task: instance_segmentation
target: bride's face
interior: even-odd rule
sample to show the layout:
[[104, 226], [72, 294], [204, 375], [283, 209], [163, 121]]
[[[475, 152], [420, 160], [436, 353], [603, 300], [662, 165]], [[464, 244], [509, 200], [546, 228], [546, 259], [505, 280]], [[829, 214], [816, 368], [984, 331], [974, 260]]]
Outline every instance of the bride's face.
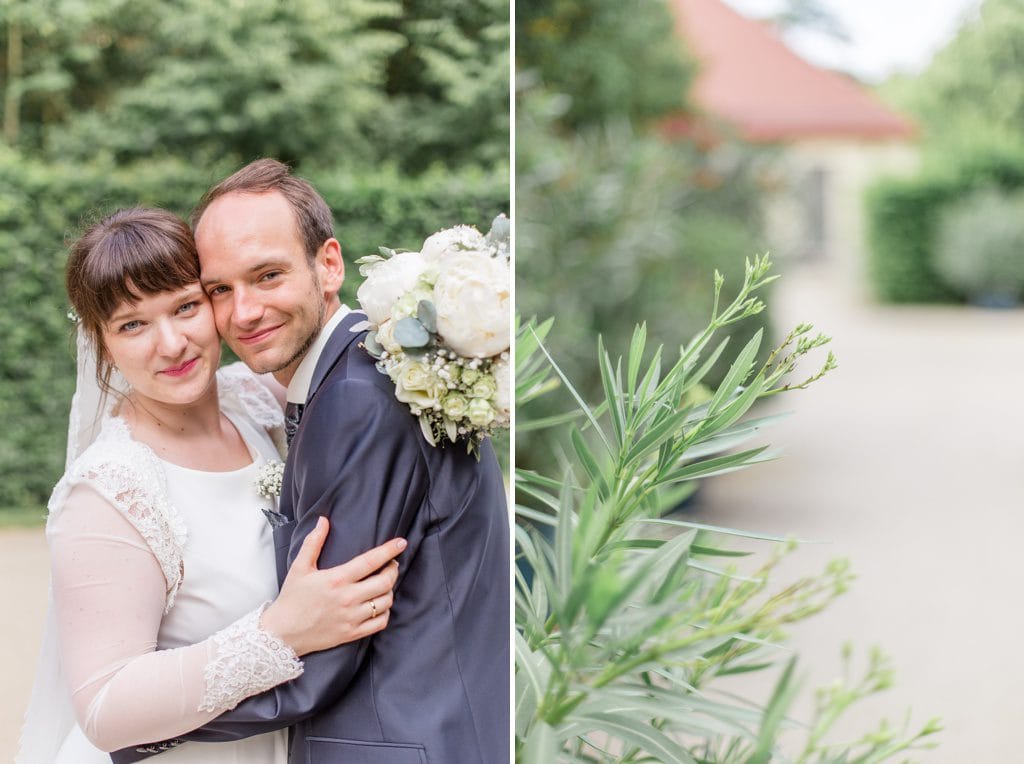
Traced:
[[121, 303], [103, 327], [103, 340], [108, 357], [131, 386], [134, 395], [173, 405], [186, 405], [196, 402], [209, 393], [220, 359], [220, 345], [210, 304], [198, 282], [181, 289], [143, 296], [137, 303]]

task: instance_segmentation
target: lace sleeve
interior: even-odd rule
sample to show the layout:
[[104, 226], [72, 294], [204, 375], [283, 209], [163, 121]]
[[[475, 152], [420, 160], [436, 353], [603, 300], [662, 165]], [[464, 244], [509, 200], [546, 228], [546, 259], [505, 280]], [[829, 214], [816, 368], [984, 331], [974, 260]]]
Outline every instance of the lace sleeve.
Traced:
[[218, 370], [218, 380], [221, 406], [238, 411], [247, 416], [268, 432], [282, 457], [285, 452], [284, 418], [282, 406], [263, 382], [242, 361], [224, 366]]
[[244, 699], [295, 677], [302, 673], [302, 664], [285, 644], [258, 625], [262, 607], [202, 642], [183, 648], [157, 651], [157, 636], [164, 610], [165, 576], [149, 545], [129, 519], [87, 484], [70, 489], [65, 504], [48, 527], [55, 604], [61, 656], [79, 726], [97, 747], [109, 751], [150, 741], [170, 738], [200, 726]]
[[52, 525], [63, 511], [69, 496], [77, 485], [86, 485], [105, 499], [114, 508], [121, 512], [145, 541], [153, 557], [159, 565], [165, 581], [164, 613], [171, 608], [183, 578], [183, 551], [187, 538], [187, 529], [177, 510], [167, 498], [164, 472], [152, 450], [131, 439], [126, 423], [117, 417], [105, 421], [100, 437], [69, 469], [51, 495], [48, 526]]

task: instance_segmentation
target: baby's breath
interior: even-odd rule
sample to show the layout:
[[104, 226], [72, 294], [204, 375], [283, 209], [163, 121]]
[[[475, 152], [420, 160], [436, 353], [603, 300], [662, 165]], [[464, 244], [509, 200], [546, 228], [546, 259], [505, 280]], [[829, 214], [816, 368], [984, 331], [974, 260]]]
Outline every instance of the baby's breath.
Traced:
[[281, 461], [274, 460], [266, 463], [260, 470], [255, 483], [256, 489], [259, 495], [265, 498], [272, 499], [281, 495], [284, 470], [284, 465]]

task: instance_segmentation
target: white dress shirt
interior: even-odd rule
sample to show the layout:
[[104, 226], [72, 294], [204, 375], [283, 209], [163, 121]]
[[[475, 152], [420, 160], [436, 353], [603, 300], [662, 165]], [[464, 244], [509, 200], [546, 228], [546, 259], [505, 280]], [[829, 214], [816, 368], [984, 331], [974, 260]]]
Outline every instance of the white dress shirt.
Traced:
[[340, 308], [328, 319], [317, 338], [310, 348], [297, 368], [287, 389], [286, 398], [287, 402], [292, 403], [305, 404], [317, 364], [328, 341], [337, 327], [343, 319], [352, 310], [343, 303]]

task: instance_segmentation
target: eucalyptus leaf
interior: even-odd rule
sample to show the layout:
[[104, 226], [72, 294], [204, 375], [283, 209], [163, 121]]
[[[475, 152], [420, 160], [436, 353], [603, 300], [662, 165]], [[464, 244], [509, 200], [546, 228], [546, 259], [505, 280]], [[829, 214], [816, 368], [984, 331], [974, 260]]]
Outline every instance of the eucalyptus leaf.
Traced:
[[426, 331], [432, 334], [437, 333], [437, 313], [436, 308], [433, 302], [428, 300], [420, 300], [417, 306], [417, 319]]
[[376, 332], [371, 331], [363, 338], [363, 344], [368, 353], [373, 357], [377, 359], [380, 359], [384, 352], [384, 348], [379, 343], [376, 338]]
[[397, 343], [406, 349], [411, 348], [424, 348], [431, 340], [430, 334], [426, 328], [415, 318], [411, 317], [407, 317], [400, 320], [395, 324], [392, 336]]
[[511, 221], [503, 214], [499, 214], [492, 222], [491, 227], [486, 236], [488, 242], [496, 245], [509, 242], [511, 235]]

